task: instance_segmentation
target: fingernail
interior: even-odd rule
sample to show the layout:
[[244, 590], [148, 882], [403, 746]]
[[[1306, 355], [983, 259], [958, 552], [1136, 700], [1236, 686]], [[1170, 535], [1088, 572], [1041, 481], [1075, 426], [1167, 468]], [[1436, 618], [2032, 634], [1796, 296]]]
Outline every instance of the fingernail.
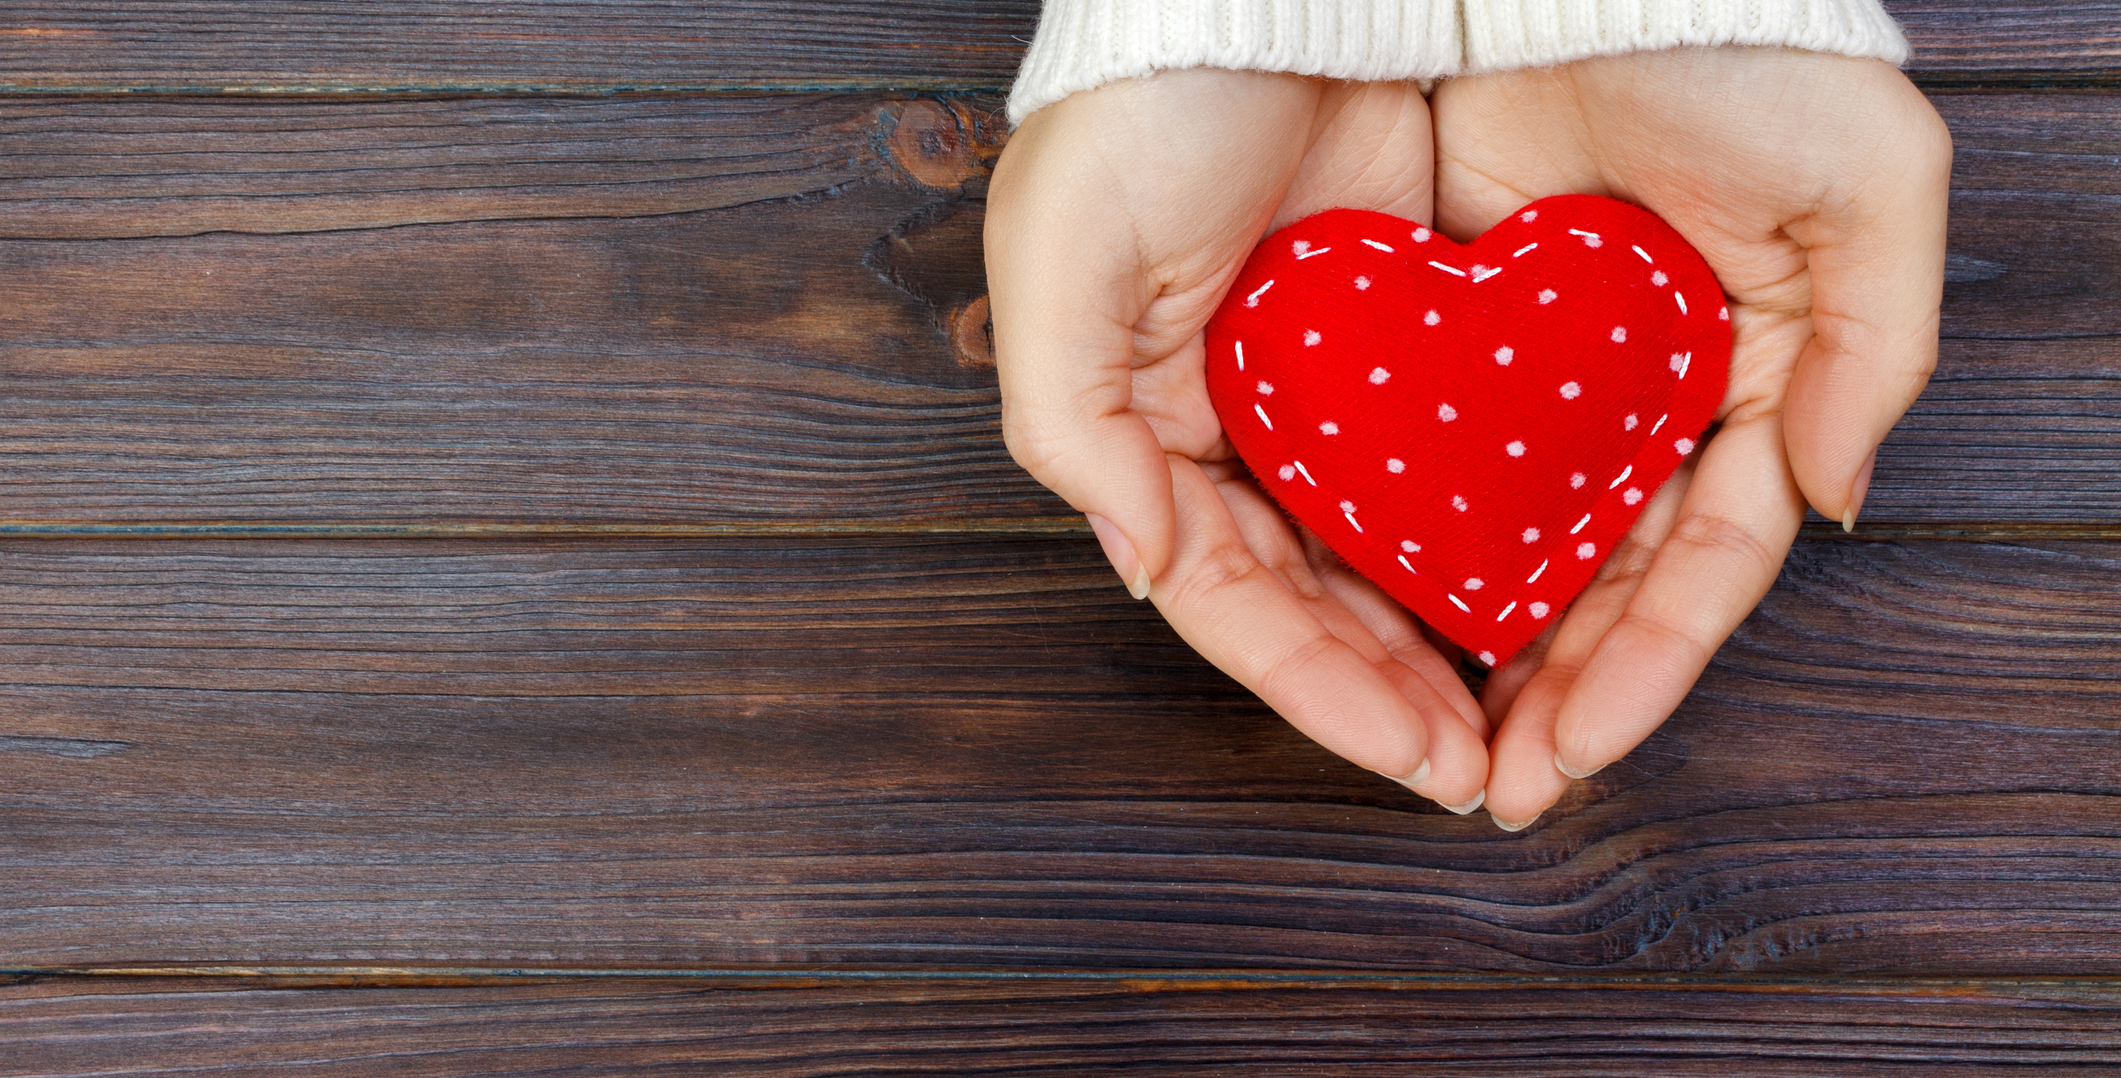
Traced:
[[1406, 777], [1398, 777], [1388, 776], [1394, 781], [1410, 788], [1415, 787], [1429, 778], [1432, 770], [1432, 766], [1430, 760], [1424, 759], [1416, 770]]
[[1540, 817], [1536, 816], [1522, 823], [1513, 824], [1491, 816], [1496, 826], [1508, 832], [1519, 832], [1530, 826]]
[[1554, 765], [1558, 771], [1572, 779], [1582, 779], [1590, 777], [1603, 769], [1603, 765], [1580, 771], [1570, 768], [1563, 760], [1558, 751], [1554, 758]]
[[1856, 477], [1852, 487], [1851, 497], [1842, 520], [1845, 533], [1853, 532], [1858, 513], [1864, 501], [1871, 483], [1878, 452], [1874, 448]]
[[1443, 805], [1450, 812], [1460, 815], [1468, 815], [1480, 808], [1484, 804], [1485, 798], [1484, 788], [1475, 798], [1461, 806]]
[[1121, 531], [1107, 519], [1095, 514], [1085, 515], [1109, 561], [1126, 585], [1131, 596], [1137, 600], [1146, 599], [1150, 590], [1149, 578], [1134, 548]]

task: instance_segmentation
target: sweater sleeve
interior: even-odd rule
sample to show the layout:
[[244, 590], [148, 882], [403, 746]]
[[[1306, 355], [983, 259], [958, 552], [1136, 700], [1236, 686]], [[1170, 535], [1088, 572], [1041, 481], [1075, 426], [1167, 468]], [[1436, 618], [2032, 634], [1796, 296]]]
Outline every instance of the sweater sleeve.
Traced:
[[1008, 102], [1011, 123], [1065, 96], [1110, 82], [1170, 69], [1210, 67], [1283, 72], [1355, 80], [1412, 80], [1549, 65], [1592, 56], [1693, 45], [1780, 46], [1905, 62], [1908, 43], [1877, 0], [1045, 0], [1040, 24]]
[[1474, 74], [1558, 64], [1588, 57], [1687, 46], [1753, 45], [1787, 47], [1905, 63], [1909, 50], [1904, 36], [1876, 0], [1462, 0], [1464, 16], [1464, 61], [1459, 73]]
[[1144, 76], [1160, 70], [1205, 67], [1282, 72], [1363, 81], [1427, 79], [1458, 72], [1463, 61], [1459, 0], [1045, 0], [1039, 26], [1009, 99], [1011, 123], [1070, 94], [1121, 79]]

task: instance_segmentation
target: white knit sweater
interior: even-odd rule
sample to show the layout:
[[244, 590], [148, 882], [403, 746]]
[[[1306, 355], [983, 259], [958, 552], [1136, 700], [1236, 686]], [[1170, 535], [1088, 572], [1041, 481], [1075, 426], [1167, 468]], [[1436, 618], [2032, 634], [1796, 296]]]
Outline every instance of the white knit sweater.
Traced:
[[1210, 67], [1288, 72], [1352, 80], [1415, 80], [1556, 64], [1586, 57], [1688, 45], [1780, 46], [1905, 62], [1909, 46], [1878, 0], [1045, 0], [1039, 29], [1020, 70], [1009, 104], [1011, 122], [1076, 91], [1169, 68]]

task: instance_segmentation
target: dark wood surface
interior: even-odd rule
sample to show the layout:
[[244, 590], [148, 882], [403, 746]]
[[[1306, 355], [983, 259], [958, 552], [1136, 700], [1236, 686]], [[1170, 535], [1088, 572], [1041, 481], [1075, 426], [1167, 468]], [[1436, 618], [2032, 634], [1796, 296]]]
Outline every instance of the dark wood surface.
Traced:
[[[1037, 25], [1037, 0], [831, 0], [801, 4], [748, 0], [683, 5], [645, 0], [523, 0], [482, 4], [459, 0], [281, 0], [266, 6], [237, 0], [98, 0], [94, 4], [17, 0], [0, 13], [0, 88], [294, 93], [465, 90], [501, 92], [851, 87], [990, 88], [1007, 86]], [[1914, 73], [1942, 86], [2076, 83], [2121, 73], [2121, 3], [2114, 0], [1884, 0], [1915, 45]]]
[[1518, 836], [1441, 809], [1317, 749], [1199, 659], [1114, 582], [1090, 540], [988, 538], [727, 543], [26, 542], [0, 546], [0, 750], [12, 780], [0, 793], [0, 951], [14, 967], [192, 963], [687, 966], [1399, 968], [2121, 976], [2121, 752], [2115, 744], [2118, 544], [1819, 543], [1801, 545], [1776, 592], [1722, 652], [1685, 709], [1645, 745]]
[[0, 988], [0, 1029], [10, 1039], [0, 1075], [65, 1076], [132, 1072], [150, 1059], [166, 1070], [234, 1075], [286, 1074], [294, 1058], [302, 1075], [582, 1075], [667, 1073], [738, 1075], [1126, 1074], [1497, 1075], [1568, 1078], [1657, 1075], [1879, 1076], [2104, 1075], [2121, 1068], [2121, 998], [2108, 988], [2062, 982], [2015, 985], [1919, 982], [1891, 986], [1731, 983], [1672, 986], [1562, 979], [1530, 983], [1512, 980], [1181, 982], [1148, 978], [983, 982], [897, 982], [744, 988], [722, 978], [687, 981], [607, 979], [485, 987], [302, 988], [191, 979], [30, 981]]
[[[1002, 137], [992, 98], [742, 95], [692, 99], [311, 102], [79, 99], [0, 102], [0, 388], [10, 421], [0, 433], [0, 519], [37, 524], [235, 522], [251, 524], [603, 523], [1077, 529], [1081, 520], [1014, 466], [1000, 442], [993, 375], [965, 367], [949, 333], [984, 287], [978, 243], [985, 167]], [[1865, 518], [1870, 524], [2121, 523], [2121, 229], [2121, 93], [1940, 97], [1960, 146], [1944, 352], [1936, 382], [1884, 448]]]
[[2121, 1061], [2121, 143], [2121, 2], [1887, 0], [1958, 143], [1942, 366], [1880, 458], [1862, 538], [1815, 528], [1672, 723], [1519, 835], [1448, 813], [1316, 749], [1203, 662], [1121, 590], [1077, 517], [1015, 469], [998, 441], [978, 242], [986, 174], [1006, 135], [995, 111], [1037, 17], [1033, 0], [785, 3], [25, 0], [0, 10], [0, 1073], [1140, 1073], [2100, 1075]]

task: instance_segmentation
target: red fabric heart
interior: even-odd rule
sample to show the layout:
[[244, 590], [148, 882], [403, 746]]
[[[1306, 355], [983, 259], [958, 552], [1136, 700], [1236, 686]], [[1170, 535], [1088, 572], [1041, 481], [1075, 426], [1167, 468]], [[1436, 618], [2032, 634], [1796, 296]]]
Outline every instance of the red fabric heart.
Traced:
[[1466, 247], [1390, 214], [1341, 209], [1314, 215], [1277, 232], [1258, 247], [1206, 329], [1207, 387], [1227, 435], [1267, 492], [1347, 563], [1482, 661], [1497, 666], [1555, 621], [1711, 423], [1725, 389], [1731, 345], [1728, 308], [1712, 270], [1675, 230], [1645, 210], [1610, 199], [1572, 194], [1533, 202]]

